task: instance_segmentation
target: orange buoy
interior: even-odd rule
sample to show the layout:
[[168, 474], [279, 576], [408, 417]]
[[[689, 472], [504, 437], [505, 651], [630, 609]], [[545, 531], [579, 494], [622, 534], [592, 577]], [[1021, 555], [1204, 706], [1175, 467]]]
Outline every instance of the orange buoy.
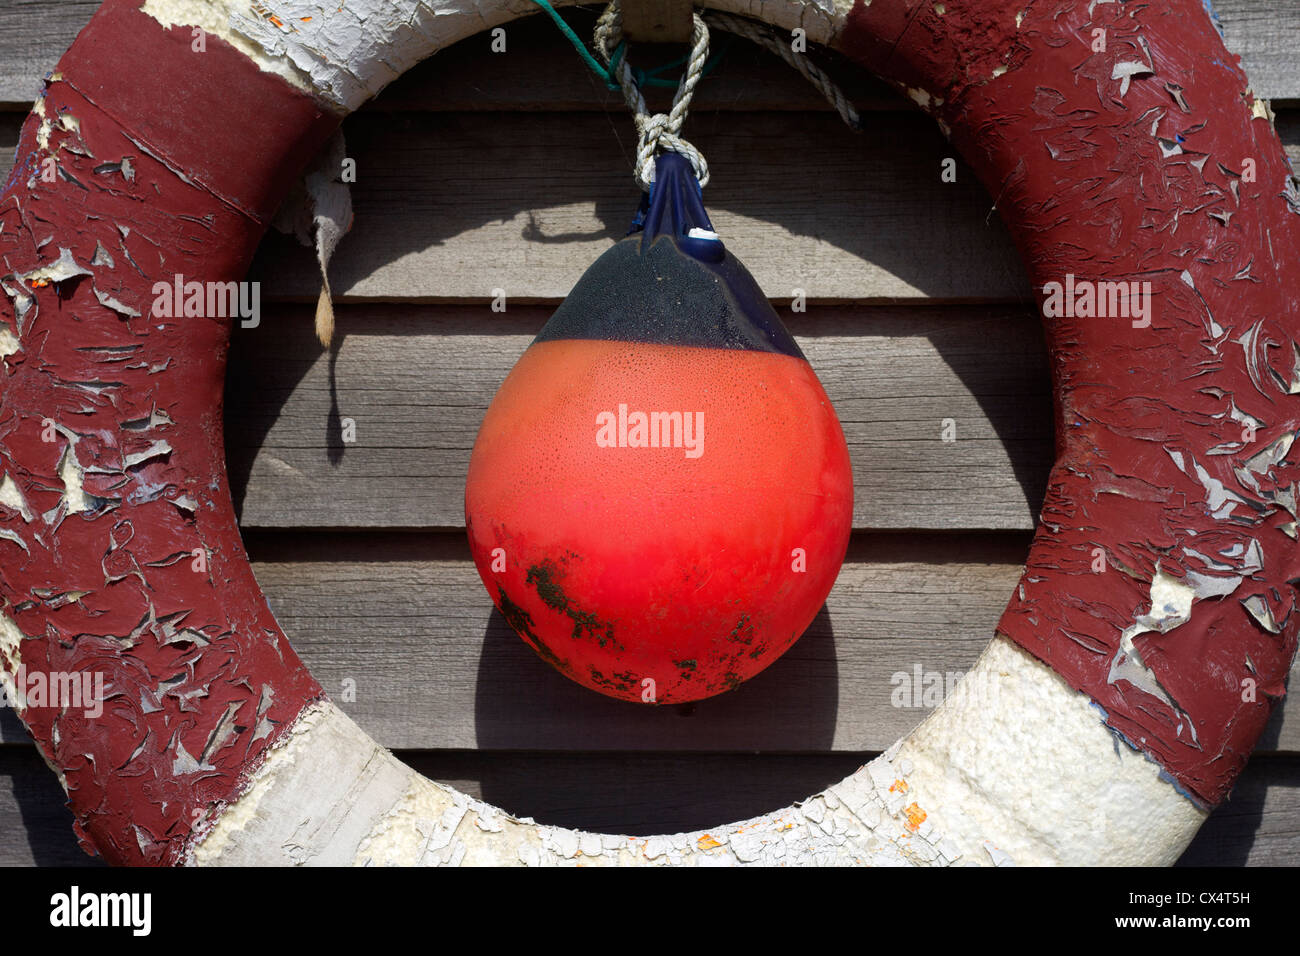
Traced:
[[797, 640], [821, 608], [844, 559], [852, 518], [852, 473], [843, 431], [817, 376], [751, 277], [711, 230], [693, 173], [682, 157], [669, 153], [658, 158], [656, 181], [630, 233], [593, 264], [510, 372], [485, 415], [473, 452], [466, 487], [466, 520], [474, 560], [493, 601], [514, 630], [545, 660], [579, 683], [612, 697], [658, 703], [698, 700], [734, 687], [768, 666]]

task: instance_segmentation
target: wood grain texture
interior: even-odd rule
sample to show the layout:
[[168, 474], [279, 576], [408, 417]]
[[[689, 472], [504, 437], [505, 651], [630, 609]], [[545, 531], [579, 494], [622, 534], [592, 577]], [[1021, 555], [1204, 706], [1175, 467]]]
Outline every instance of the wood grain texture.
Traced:
[[[626, 234], [640, 196], [630, 173], [636, 142], [629, 119], [597, 113], [358, 113], [343, 126], [350, 156], [356, 159], [355, 220], [331, 264], [331, 286], [339, 300], [487, 301], [501, 288], [512, 301], [560, 301], [599, 253]], [[1028, 282], [991, 201], [969, 171], [959, 165], [956, 183], [941, 182], [941, 160], [954, 154], [927, 117], [909, 113], [880, 114], [869, 135], [852, 134], [833, 113], [761, 113], [697, 115], [686, 134], [707, 156], [713, 179], [704, 196], [714, 226], [770, 297], [789, 300], [798, 288], [817, 301], [930, 299], [1015, 301], [1029, 298]], [[321, 284], [313, 256], [288, 237], [271, 236], [263, 244], [252, 271], [269, 295], [313, 301]], [[809, 168], [814, 145], [816, 174]]]
[[[630, 179], [636, 140], [626, 119], [575, 113], [355, 115], [344, 124], [349, 154], [357, 160], [358, 180], [352, 190], [356, 219], [331, 264], [331, 282], [337, 301], [489, 301], [499, 288], [514, 302], [559, 302], [596, 257], [626, 233], [639, 195]], [[798, 290], [817, 302], [1032, 302], [1029, 282], [992, 199], [959, 160], [955, 183], [941, 182], [942, 161], [956, 155], [928, 118], [914, 113], [876, 114], [866, 134], [854, 134], [833, 114], [764, 112], [698, 115], [686, 134], [708, 159], [712, 178], [704, 199], [715, 228], [770, 298], [788, 303]], [[269, 235], [251, 271], [270, 296], [314, 303], [321, 284], [312, 253], [286, 236]], [[1300, 158], [1300, 113], [1280, 115], [1277, 128], [1294, 161]]]
[[[875, 754], [798, 755], [564, 754], [453, 752], [400, 754], [404, 760], [423, 773], [472, 795], [549, 824], [642, 835], [706, 828], [782, 807], [843, 778]], [[1295, 866], [1300, 864], [1300, 757], [1256, 757], [1246, 769], [1231, 799], [1210, 817], [1179, 863], [1184, 866]], [[58, 783], [32, 749], [0, 746], [0, 866], [44, 865], [101, 866], [77, 847]]]
[[[593, 694], [554, 671], [517, 637], [493, 608], [460, 535], [352, 535], [256, 534], [249, 538], [255, 573], [294, 647], [335, 701], [381, 744], [398, 749], [839, 752], [883, 750], [917, 724], [939, 699], [924, 697], [925, 682], [967, 671], [985, 645], [1019, 576], [1028, 535], [858, 535], [824, 610], [806, 634], [776, 664], [732, 692], [690, 705], [654, 709]], [[1300, 724], [1290, 703], [1278, 712], [1260, 744], [1263, 751], [1300, 751]], [[10, 742], [27, 739], [11, 713], [0, 711], [0, 736]]]
[[[236, 329], [227, 389], [227, 449], [236, 500], [243, 528], [342, 527], [433, 528], [462, 527], [464, 483], [471, 449], [483, 414], [501, 381], [550, 314], [545, 308], [517, 307], [495, 314], [487, 307], [340, 307], [334, 349], [326, 355], [312, 338], [312, 312], [305, 306], [271, 307], [258, 330]], [[1036, 317], [1018, 308], [813, 307], [806, 313], [783, 315], [822, 380], [843, 424], [855, 468], [855, 523], [864, 529], [1031, 529], [1040, 505], [1052, 452], [1051, 404], [1047, 365]], [[943, 441], [943, 420], [952, 418], [956, 441]], [[355, 443], [343, 442], [343, 420], [355, 427]]]
[[626, 0], [621, 6], [623, 36], [631, 42], [685, 44], [692, 42], [692, 14], [693, 6], [690, 0]]

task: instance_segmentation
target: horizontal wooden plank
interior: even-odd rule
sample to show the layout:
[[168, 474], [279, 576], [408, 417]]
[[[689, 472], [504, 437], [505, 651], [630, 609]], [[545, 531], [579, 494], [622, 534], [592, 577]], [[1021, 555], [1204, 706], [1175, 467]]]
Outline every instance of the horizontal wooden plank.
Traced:
[[[459, 752], [401, 754], [407, 762], [425, 774], [480, 799], [547, 824], [638, 835], [696, 830], [757, 815], [800, 799], [846, 776], [873, 754], [803, 755], [556, 754]], [[1179, 862], [1184, 866], [1300, 866], [1300, 759], [1293, 757], [1257, 757], [1248, 767], [1230, 801], [1212, 815]], [[54, 778], [31, 748], [0, 747], [0, 865], [100, 866], [77, 847], [62, 794]]]
[[1240, 56], [1252, 88], [1258, 96], [1284, 103], [1293, 103], [1300, 98], [1300, 65], [1295, 54], [1300, 47], [1300, 0], [1213, 0], [1212, 4], [1224, 32], [1225, 44], [1230, 51]]
[[[381, 94], [378, 104], [384, 108], [459, 109], [622, 109], [618, 97], [602, 89], [553, 25], [540, 14], [506, 26], [506, 51], [493, 54], [486, 33], [472, 37], [432, 58]], [[97, 0], [61, 0], [39, 3], [28, 0], [0, 0], [0, 107], [28, 106], [39, 90], [39, 84], [98, 6]], [[1224, 26], [1227, 48], [1241, 55], [1254, 89], [1262, 96], [1280, 100], [1300, 98], [1300, 78], [1293, 53], [1300, 45], [1300, 2], [1296, 0], [1218, 0], [1214, 5]], [[824, 109], [824, 105], [788, 67], [739, 39], [731, 44], [721, 64], [702, 85], [696, 102], [708, 109]], [[832, 73], [865, 108], [896, 108], [902, 101], [856, 68], [842, 67], [834, 57], [831, 62]], [[565, 10], [562, 14], [584, 40], [589, 39], [597, 8]], [[636, 62], [650, 68], [668, 60], [661, 56]], [[715, 37], [715, 50], [724, 41]]]
[[[469, 457], [483, 414], [504, 377], [545, 321], [549, 310], [524, 306], [494, 315], [489, 308], [366, 306], [339, 309], [336, 348], [326, 355], [314, 340], [309, 307], [271, 306], [259, 329], [235, 331], [227, 390], [227, 448], [234, 493], [244, 528], [323, 527], [447, 528], [463, 526], [463, 492]], [[1052, 456], [1051, 398], [1041, 336], [1035, 317], [1015, 308], [958, 307], [923, 309], [818, 307], [785, 318], [821, 378], [843, 423], [855, 470], [855, 524], [863, 528], [956, 529], [1028, 529], [1034, 526]], [[341, 421], [352, 420], [356, 442], [343, 443]], [[953, 419], [956, 442], [943, 442], [943, 420]]]
[[[771, 667], [730, 693], [689, 705], [653, 709], [596, 695], [557, 673], [516, 636], [492, 606], [459, 535], [255, 535], [249, 538], [255, 573], [294, 646], [326, 690], [378, 741], [397, 749], [838, 752], [883, 750], [916, 725], [934, 703], [918, 695], [909, 701], [893, 697], [920, 669], [923, 676], [964, 672], [971, 666], [991, 635], [1019, 576], [1028, 535], [857, 535], [828, 603], [805, 636]], [[1300, 721], [1292, 704], [1282, 707], [1260, 745], [1268, 752], [1300, 750]], [[27, 738], [7, 711], [0, 728], [8, 742]]]
[[[358, 114], [345, 123], [349, 155], [357, 159], [353, 228], [340, 245], [331, 266], [331, 286], [342, 301], [488, 299], [500, 288], [513, 300], [561, 300], [594, 259], [626, 233], [640, 195], [630, 178], [635, 141], [630, 120], [589, 113], [516, 113]], [[831, 114], [764, 112], [698, 115], [686, 134], [707, 156], [713, 177], [705, 196], [714, 226], [770, 297], [789, 299], [797, 288], [818, 301], [930, 299], [1014, 301], [1027, 296], [1028, 282], [991, 200], [969, 171], [959, 166], [956, 183], [941, 182], [941, 162], [954, 153], [929, 119], [914, 113], [877, 114], [870, 136], [855, 135]], [[314, 301], [321, 283], [312, 253], [286, 236], [269, 236], [252, 268], [268, 295]], [[810, 175], [809, 145], [816, 144], [816, 176]]]
[[44, 75], [51, 71], [77, 34], [99, 7], [99, 0], [54, 0], [50, 2], [33, 2], [29, 0], [0, 0], [0, 104], [7, 108], [18, 106], [26, 109], [39, 93]]
[[0, 746], [0, 866], [103, 866], [102, 861], [87, 856], [79, 847], [72, 828], [74, 818], [66, 806], [66, 798], [55, 776], [32, 746]]
[[[629, 173], [635, 141], [626, 122], [581, 113], [449, 114], [356, 115], [345, 124], [349, 152], [359, 163], [353, 194], [355, 221], [331, 264], [331, 286], [340, 301], [488, 301], [498, 289], [516, 301], [560, 301], [596, 257], [627, 232], [636, 194]], [[709, 160], [712, 177], [705, 196], [712, 222], [730, 250], [748, 267], [767, 296], [788, 302], [797, 289], [820, 302], [1027, 302], [1032, 292], [1017, 253], [986, 191], [959, 161], [956, 183], [940, 182], [941, 162], [955, 153], [927, 117], [915, 113], [876, 114], [869, 135], [854, 135], [833, 114], [768, 112], [699, 115], [688, 134]], [[264, 240], [252, 270], [269, 296], [314, 302], [321, 284], [313, 254], [286, 236], [275, 234]], [[1300, 113], [1281, 114], [1278, 130], [1294, 161], [1300, 158]], [[807, 147], [816, 143], [816, 176], [810, 176]]]

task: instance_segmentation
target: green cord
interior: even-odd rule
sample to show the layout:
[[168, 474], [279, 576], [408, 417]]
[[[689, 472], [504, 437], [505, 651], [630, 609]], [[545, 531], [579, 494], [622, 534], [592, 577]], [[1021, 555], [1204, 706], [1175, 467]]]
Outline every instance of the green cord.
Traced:
[[609, 75], [605, 69], [591, 54], [577, 35], [559, 15], [547, 0], [533, 0], [547, 13], [561, 31], [569, 40], [591, 69], [599, 76], [609, 82]]
[[[626, 41], [621, 41], [615, 49], [608, 69], [601, 65], [590, 52], [582, 41], [557, 12], [548, 0], [531, 0], [546, 12], [593, 72], [612, 90], [618, 90], [617, 69], [625, 51]], [[650, 70], [632, 68], [633, 79], [640, 86], [651, 86], [675, 89], [678, 85], [677, 81], [661, 79], [659, 73], [685, 64], [689, 58], [684, 56], [672, 62]], [[729, 34], [721, 49], [707, 60], [701, 75], [707, 75], [721, 59], [731, 41]]]

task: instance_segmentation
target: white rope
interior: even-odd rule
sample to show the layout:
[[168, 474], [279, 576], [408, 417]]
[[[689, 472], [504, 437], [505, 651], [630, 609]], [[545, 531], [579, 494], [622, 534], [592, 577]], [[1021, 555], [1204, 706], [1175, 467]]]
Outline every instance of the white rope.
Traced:
[[778, 38], [771, 28], [737, 16], [717, 11], [709, 11], [705, 16], [707, 24], [746, 38], [752, 42], [773, 52], [794, 68], [822, 94], [852, 130], [861, 131], [862, 127], [859, 114], [835, 82], [805, 56], [797, 55], [790, 44]]
[[[705, 17], [693, 11], [692, 48], [686, 71], [679, 84], [669, 113], [650, 114], [625, 51], [619, 62], [616, 76], [638, 131], [638, 146], [634, 174], [642, 191], [648, 191], [654, 180], [655, 154], [661, 149], [679, 153], [689, 161], [702, 188], [709, 182], [708, 165], [702, 153], [679, 134], [708, 58], [710, 25], [743, 37], [775, 53], [807, 79], [832, 105], [847, 125], [856, 131], [862, 130], [859, 114], [834, 82], [806, 57], [798, 55], [771, 31], [743, 18], [711, 10]], [[623, 38], [620, 0], [611, 0], [596, 23], [594, 47], [607, 66], [611, 64], [616, 49]]]
[[[690, 162], [701, 187], [708, 185], [709, 175], [707, 163], [699, 150], [679, 135], [708, 56], [709, 30], [699, 14], [693, 12], [692, 48], [685, 73], [679, 84], [669, 113], [651, 114], [636, 82], [625, 52], [618, 65], [617, 77], [626, 102], [632, 112], [639, 137], [635, 175], [643, 191], [648, 191], [654, 180], [654, 160], [656, 152], [661, 149], [679, 153]], [[612, 0], [601, 15], [595, 28], [594, 43], [597, 52], [609, 66], [616, 48], [623, 38], [621, 9], [618, 0]]]

